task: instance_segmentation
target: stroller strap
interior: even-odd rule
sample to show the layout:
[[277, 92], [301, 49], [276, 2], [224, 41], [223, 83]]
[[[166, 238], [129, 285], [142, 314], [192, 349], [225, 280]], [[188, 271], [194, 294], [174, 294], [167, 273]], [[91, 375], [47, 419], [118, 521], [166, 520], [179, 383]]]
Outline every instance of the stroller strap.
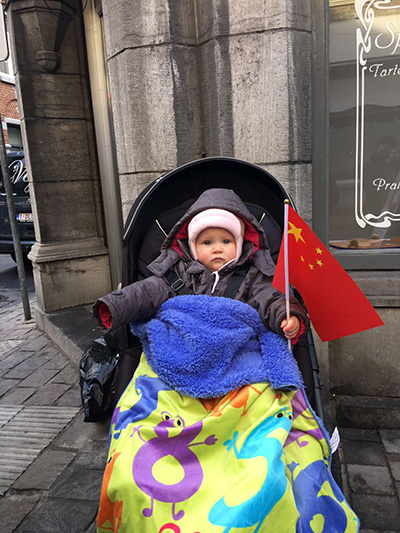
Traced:
[[[242, 282], [248, 271], [250, 267], [250, 263], [246, 263], [241, 267], [235, 270], [230, 279], [227, 287], [224, 294], [224, 297], [230, 298], [234, 299]], [[192, 291], [185, 286], [184, 281], [172, 270], [168, 270], [165, 275], [165, 279], [176, 294], [177, 295], [192, 295], [194, 291]]]

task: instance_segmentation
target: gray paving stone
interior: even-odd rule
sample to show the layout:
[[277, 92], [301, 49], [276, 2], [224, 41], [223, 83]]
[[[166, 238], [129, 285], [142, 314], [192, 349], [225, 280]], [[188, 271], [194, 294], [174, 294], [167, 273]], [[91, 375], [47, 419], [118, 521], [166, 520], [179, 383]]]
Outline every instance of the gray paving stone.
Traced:
[[24, 403], [27, 405], [36, 405], [49, 406], [53, 405], [58, 398], [67, 390], [71, 387], [69, 385], [59, 384], [54, 384], [48, 383], [43, 386]]
[[51, 381], [54, 383], [62, 383], [66, 384], [73, 385], [79, 382], [79, 370], [71, 365], [67, 365], [64, 369], [60, 371], [55, 375]]
[[387, 429], [383, 429], [379, 431], [381, 436], [383, 444], [387, 453], [392, 454], [400, 454], [400, 430], [392, 429], [394, 430]]
[[79, 384], [72, 387], [63, 394], [54, 404], [58, 406], [69, 407], [80, 407], [82, 403], [81, 399], [81, 395], [80, 388]]
[[36, 370], [25, 368], [19, 368], [19, 366], [17, 366], [10, 370], [9, 369], [5, 375], [6, 379], [12, 378], [10, 379], [15, 379], [22, 380], [29, 376], [31, 373], [35, 371]]
[[50, 381], [55, 375], [59, 373], [59, 370], [55, 369], [44, 370], [42, 366], [40, 368], [31, 373], [27, 378], [20, 383], [19, 387], [34, 387], [38, 388], [41, 387]]
[[79, 413], [63, 431], [53, 442], [53, 446], [61, 448], [81, 449], [86, 445], [89, 440], [99, 440], [103, 439], [108, 441], [108, 436], [109, 422], [103, 423], [87, 423], [83, 422], [83, 414]]
[[33, 355], [33, 352], [29, 352], [17, 350], [7, 357], [1, 361], [0, 362], [0, 368], [9, 369], [13, 368], [19, 364], [25, 361], [32, 355]]
[[7, 393], [0, 398], [0, 404], [19, 405], [23, 404], [28, 398], [32, 396], [37, 392], [37, 388], [20, 388], [18, 387]]
[[83, 449], [76, 458], [74, 464], [84, 466], [90, 468], [104, 470], [106, 465], [108, 453], [108, 444], [103, 441], [89, 441]]
[[395, 491], [388, 467], [364, 465], [355, 465], [351, 464], [347, 465], [349, 486], [354, 493], [371, 494], [391, 496], [395, 495]]
[[392, 475], [395, 480], [396, 481], [400, 481], [400, 455], [388, 455], [388, 460]]
[[367, 529], [377, 530], [381, 532], [386, 531], [391, 531], [395, 532], [400, 530], [400, 512], [397, 498], [395, 497], [361, 494], [353, 494], [353, 508], [360, 519], [361, 527]]
[[0, 397], [2, 396], [14, 387], [20, 383], [20, 380], [16, 379], [8, 379], [0, 378]]
[[46, 347], [53, 346], [50, 340], [43, 334], [42, 334], [32, 338], [28, 339], [20, 349], [23, 350], [38, 352], [44, 348]]
[[45, 364], [43, 368], [48, 369], [57, 369], [61, 370], [66, 367], [70, 364], [65, 354], [61, 353], [59, 353], [56, 355], [50, 360]]
[[60, 498], [70, 498], [78, 500], [89, 500], [95, 502], [99, 502], [104, 469], [91, 469], [78, 465], [73, 464], [65, 469], [61, 475], [58, 478], [50, 491], [50, 496]]
[[46, 449], [28, 468], [17, 480], [12, 486], [13, 489], [28, 490], [35, 489], [37, 490], [50, 489], [57, 478], [68, 465], [75, 458], [75, 453], [67, 451], [54, 450], [50, 449]]
[[347, 464], [374, 465], [379, 465], [383, 466], [386, 465], [386, 460], [383, 446], [379, 442], [350, 440], [342, 440], [342, 444], [345, 460]]
[[376, 442], [380, 442], [378, 431], [369, 429], [340, 428], [340, 435], [342, 440], [370, 441]]
[[19, 495], [8, 495], [0, 498], [0, 506], [1, 528], [1, 533], [12, 533], [33, 508], [36, 504], [40, 497], [39, 495], [17, 494]]
[[17, 366], [16, 364], [15, 367], [17, 369], [24, 369], [35, 370], [45, 364], [48, 360], [47, 358], [40, 357], [36, 354], [31, 352], [20, 352], [26, 354], [26, 358]]
[[82, 501], [67, 499], [62, 500], [54, 498], [48, 498], [40, 507], [30, 514], [24, 522], [15, 531], [15, 533], [68, 533], [80, 533], [85, 531], [89, 527], [97, 513], [97, 506], [94, 502]]
[[97, 531], [96, 525], [96, 521], [94, 521], [89, 527], [86, 531], [85, 533], [96, 533]]

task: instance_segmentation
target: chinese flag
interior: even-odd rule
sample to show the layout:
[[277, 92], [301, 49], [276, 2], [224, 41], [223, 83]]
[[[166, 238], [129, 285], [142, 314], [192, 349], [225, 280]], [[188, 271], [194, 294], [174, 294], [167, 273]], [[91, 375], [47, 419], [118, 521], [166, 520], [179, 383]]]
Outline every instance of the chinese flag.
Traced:
[[[329, 341], [375, 327], [383, 325], [382, 320], [357, 285], [325, 247], [295, 210], [288, 206], [289, 211], [288, 220], [288, 249], [289, 283], [299, 291], [306, 305], [309, 315], [318, 334], [322, 341]], [[285, 293], [284, 254], [284, 239], [282, 244], [272, 285], [281, 292]]]

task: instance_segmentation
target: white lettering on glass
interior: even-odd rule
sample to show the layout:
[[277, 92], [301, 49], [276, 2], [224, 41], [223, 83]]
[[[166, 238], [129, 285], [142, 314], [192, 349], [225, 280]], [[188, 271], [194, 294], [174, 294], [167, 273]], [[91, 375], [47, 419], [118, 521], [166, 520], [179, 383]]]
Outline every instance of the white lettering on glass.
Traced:
[[[400, 221], [400, 202], [393, 200], [393, 195], [398, 196], [400, 188], [400, 175], [390, 178], [379, 176], [371, 181], [367, 192], [364, 172], [365, 166], [364, 156], [365, 148], [365, 87], [366, 79], [381, 78], [400, 75], [400, 61], [394, 65], [386, 66], [384, 61], [380, 62], [376, 61], [376, 50], [385, 50], [390, 55], [400, 54], [400, 15], [400, 0], [354, 0], [356, 14], [361, 24], [356, 31], [357, 60], [356, 97], [356, 140], [355, 163], [355, 218], [358, 225], [363, 228], [367, 226], [382, 228], [388, 228], [395, 222]], [[365, 205], [365, 197], [372, 194], [385, 195], [385, 199], [378, 211], [372, 212], [374, 209]], [[384, 30], [374, 36], [374, 23], [378, 14], [392, 15], [392, 20], [385, 25]], [[397, 150], [392, 150], [394, 158], [398, 154]], [[366, 64], [370, 59], [375, 59], [374, 63]], [[395, 16], [397, 16], [398, 26], [396, 23]], [[394, 148], [390, 145], [387, 150]]]

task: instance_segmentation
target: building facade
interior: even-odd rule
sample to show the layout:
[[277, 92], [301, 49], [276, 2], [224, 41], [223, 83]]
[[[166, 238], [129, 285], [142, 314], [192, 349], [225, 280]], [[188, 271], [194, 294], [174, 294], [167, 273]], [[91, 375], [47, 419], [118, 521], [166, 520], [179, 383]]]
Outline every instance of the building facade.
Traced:
[[[252, 0], [244, 3], [232, 0], [84, 1], [14, 0], [7, 5], [8, 26], [11, 33], [25, 151], [27, 156], [37, 241], [31, 252], [40, 314], [85, 304], [119, 284], [122, 224], [135, 198], [148, 183], [179, 165], [207, 156], [229, 156], [255, 163], [272, 173], [291, 195], [301, 216], [308, 221], [361, 287], [385, 322], [383, 327], [317, 346], [327, 392], [373, 396], [399, 396], [397, 326], [400, 302], [399, 203], [400, 185], [396, 166], [400, 132], [397, 116], [399, 105], [398, 97], [400, 8], [395, 1], [383, 11], [381, 3], [362, 0]], [[383, 155], [385, 171], [378, 164]]]

